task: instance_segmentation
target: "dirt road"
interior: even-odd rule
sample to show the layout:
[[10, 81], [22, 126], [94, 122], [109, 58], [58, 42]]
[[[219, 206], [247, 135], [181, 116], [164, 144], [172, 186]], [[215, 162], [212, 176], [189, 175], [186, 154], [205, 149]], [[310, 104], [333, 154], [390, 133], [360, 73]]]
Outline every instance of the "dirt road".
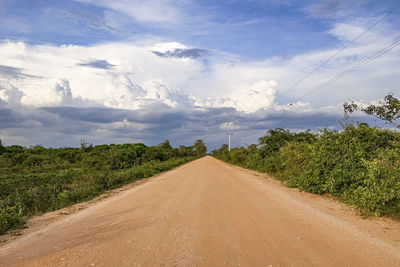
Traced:
[[205, 157], [162, 175], [150, 181], [56, 222], [44, 228], [0, 247], [0, 266], [7, 266], [159, 266], [308, 266], [400, 266], [400, 224], [386, 219], [362, 219], [344, 206], [334, 201], [283, 187], [276, 181], [251, 171], [228, 165], [210, 157]]

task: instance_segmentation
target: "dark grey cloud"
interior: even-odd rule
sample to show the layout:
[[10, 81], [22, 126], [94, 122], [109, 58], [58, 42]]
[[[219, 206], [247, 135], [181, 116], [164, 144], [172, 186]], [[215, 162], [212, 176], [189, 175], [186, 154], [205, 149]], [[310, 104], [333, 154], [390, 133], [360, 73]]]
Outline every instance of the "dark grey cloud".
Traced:
[[[188, 145], [198, 138], [202, 138], [212, 147], [218, 146], [225, 142], [225, 130], [221, 128], [221, 124], [231, 122], [241, 127], [235, 131], [234, 145], [257, 143], [258, 138], [264, 135], [267, 129], [281, 127], [295, 129], [322, 128], [329, 126], [339, 126], [340, 116], [320, 112], [297, 114], [288, 111], [278, 112], [272, 112], [262, 111], [250, 114], [241, 113], [232, 108], [204, 108], [200, 109], [183, 107], [172, 108], [160, 103], [156, 103], [137, 110], [129, 110], [104, 107], [42, 107], [23, 112], [5, 110], [0, 112], [0, 120], [12, 117], [14, 122], [7, 126], [11, 128], [26, 128], [25, 136], [30, 141], [27, 145], [38, 143], [50, 146], [58, 146], [65, 145], [70, 139], [70, 145], [78, 145], [80, 139], [85, 138], [89, 141], [98, 144], [103, 143], [144, 142], [150, 145], [157, 144], [168, 138], [175, 146], [183, 144]], [[29, 133], [37, 133], [32, 139]], [[63, 136], [61, 139], [54, 136]]]
[[79, 63], [76, 65], [81, 66], [90, 67], [95, 68], [107, 70], [110, 70], [116, 66], [116, 65], [111, 64], [106, 60], [99, 60], [93, 59], [95, 60], [91, 60], [84, 62]]
[[[204, 140], [210, 149], [218, 148], [227, 140], [225, 135], [226, 129], [220, 128], [223, 123], [231, 122], [241, 128], [233, 130], [235, 134], [232, 139], [232, 145], [237, 146], [248, 144], [257, 143], [258, 138], [264, 136], [269, 129], [281, 127], [294, 130], [319, 129], [327, 127], [340, 129], [341, 113], [314, 111], [300, 111], [280, 110], [260, 111], [248, 114], [239, 112], [232, 108], [213, 108], [179, 107], [173, 108], [161, 103], [155, 103], [137, 110], [116, 109], [107, 107], [72, 107], [68, 106], [35, 108], [31, 107], [9, 107], [0, 109], [0, 138], [8, 144], [30, 145], [41, 144], [54, 147], [67, 146], [78, 146], [81, 139], [85, 139], [94, 144], [143, 142], [149, 145], [156, 145], [167, 139], [175, 146], [192, 144], [195, 140], [200, 138]], [[355, 118], [355, 120], [365, 121], [365, 118]], [[373, 125], [372, 121], [367, 121]]]
[[[78, 121], [82, 123], [107, 124], [120, 122], [136, 123], [142, 125], [146, 131], [155, 132], [167, 131], [181, 127], [186, 120], [185, 112], [181, 110], [172, 110], [162, 103], [150, 105], [139, 110], [131, 110], [117, 109], [102, 107], [90, 107], [86, 108], [76, 107], [43, 107], [41, 110], [57, 115], [62, 119], [66, 119], [70, 121]], [[113, 131], [123, 132], [131, 132], [133, 129], [122, 128], [118, 129], [113, 129]]]
[[306, 112], [298, 112], [286, 110], [281, 111], [277, 111], [269, 112], [263, 111], [257, 112], [260, 114], [248, 114], [244, 116], [239, 117], [239, 120], [245, 122], [253, 129], [259, 129], [278, 128], [276, 127], [285, 128], [305, 129], [310, 128], [322, 128], [330, 126], [337, 126], [339, 125], [338, 121], [342, 118], [342, 115], [333, 113], [312, 111]]
[[41, 78], [38, 76], [36, 76], [24, 73], [24, 70], [21, 68], [13, 67], [4, 65], [0, 65], [0, 77], [9, 78], [7, 79], [25, 78], [29, 78], [27, 77], [34, 78]]
[[119, 121], [123, 121], [128, 115], [130, 113], [126, 110], [114, 109], [102, 107], [91, 107], [87, 108], [77, 107], [59, 106], [61, 107], [43, 107], [39, 109], [50, 113], [55, 114], [62, 118], [68, 119], [74, 121], [81, 121], [97, 123], [110, 123]]
[[198, 58], [203, 57], [209, 54], [209, 51], [202, 49], [192, 48], [188, 48], [190, 49], [176, 49], [165, 52], [151, 51], [158, 56], [168, 58], [190, 58], [194, 59]]
[[16, 117], [11, 109], [0, 109], [0, 128], [6, 128], [8, 127], [10, 123], [18, 122], [19, 121], [17, 117]]

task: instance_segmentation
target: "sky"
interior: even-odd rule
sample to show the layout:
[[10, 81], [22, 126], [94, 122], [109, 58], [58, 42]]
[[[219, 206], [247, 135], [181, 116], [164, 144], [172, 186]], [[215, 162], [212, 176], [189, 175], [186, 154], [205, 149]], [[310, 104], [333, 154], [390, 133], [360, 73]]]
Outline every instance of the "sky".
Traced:
[[[198, 0], [63, 0], [0, 0], [0, 138], [5, 145], [43, 145], [47, 147], [79, 146], [81, 139], [93, 144], [128, 143], [142, 142], [149, 145], [156, 145], [167, 139], [175, 146], [193, 144], [196, 139], [203, 139], [211, 151], [227, 142], [226, 132], [233, 132], [232, 146], [242, 146], [254, 143], [270, 129], [280, 127], [296, 131], [309, 129], [316, 130], [325, 128], [338, 129], [343, 116], [343, 103], [347, 101], [374, 103], [388, 94], [400, 95], [400, 77], [399, 73], [400, 47], [396, 41], [400, 40], [400, 2], [390, 0], [376, 1], [322, 0], [316, 1], [294, 0], [230, 0], [220, 1]], [[345, 72], [387, 47], [391, 49], [351, 72]], [[342, 73], [347, 74], [321, 88], [321, 86]], [[380, 21], [393, 7], [397, 8]], [[352, 41], [367, 29], [357, 40]]]

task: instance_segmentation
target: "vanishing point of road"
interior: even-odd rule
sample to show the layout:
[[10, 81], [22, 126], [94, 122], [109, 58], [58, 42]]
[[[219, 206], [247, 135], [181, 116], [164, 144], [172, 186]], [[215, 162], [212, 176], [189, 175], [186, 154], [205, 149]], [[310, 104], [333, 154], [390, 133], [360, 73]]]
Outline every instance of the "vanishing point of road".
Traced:
[[65, 217], [44, 227], [0, 246], [0, 266], [226, 266], [400, 266], [400, 223], [388, 219], [376, 218], [363, 219], [346, 206], [326, 197], [317, 196], [284, 187], [277, 181], [262, 174], [226, 164], [211, 157], [205, 157], [150, 179], [146, 182], [108, 198], [74, 214]]

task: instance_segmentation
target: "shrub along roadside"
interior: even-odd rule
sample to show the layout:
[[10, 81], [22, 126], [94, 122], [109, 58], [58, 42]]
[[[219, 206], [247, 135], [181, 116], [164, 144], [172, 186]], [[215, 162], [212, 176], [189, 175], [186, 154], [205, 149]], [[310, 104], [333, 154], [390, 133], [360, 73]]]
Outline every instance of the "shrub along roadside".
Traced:
[[392, 130], [369, 127], [365, 122], [355, 126], [349, 125], [342, 131], [334, 131], [324, 130], [317, 134], [307, 132], [293, 133], [283, 129], [277, 129], [268, 131], [267, 135], [259, 139], [259, 144], [246, 147], [234, 148], [229, 152], [225, 146], [213, 151], [212, 155], [217, 158], [233, 164], [263, 172], [267, 172], [283, 182], [287, 186], [296, 187], [301, 190], [317, 194], [330, 194], [355, 207], [365, 216], [369, 215], [398, 217], [400, 213], [400, 133]]
[[185, 158], [175, 158], [162, 162], [156, 161], [148, 162], [128, 170], [106, 172], [102, 171], [74, 170], [65, 170], [58, 173], [51, 173], [4, 175], [0, 177], [0, 194], [2, 197], [2, 204], [0, 207], [0, 235], [10, 229], [22, 226], [26, 218], [32, 216], [55, 210], [94, 198], [107, 190], [113, 189], [121, 186], [174, 168], [195, 159], [194, 157], [187, 157]]
[[27, 148], [16, 146], [4, 147], [0, 140], [0, 235], [9, 230], [23, 226], [26, 219], [32, 216], [59, 209], [73, 204], [91, 199], [106, 191], [153, 175], [168, 170], [205, 155], [206, 148], [202, 140], [197, 140], [193, 146], [182, 146], [173, 149], [168, 140], [156, 146], [147, 146], [143, 144], [137, 144], [105, 145], [93, 146], [83, 142], [80, 148], [45, 148], [38, 146]]

